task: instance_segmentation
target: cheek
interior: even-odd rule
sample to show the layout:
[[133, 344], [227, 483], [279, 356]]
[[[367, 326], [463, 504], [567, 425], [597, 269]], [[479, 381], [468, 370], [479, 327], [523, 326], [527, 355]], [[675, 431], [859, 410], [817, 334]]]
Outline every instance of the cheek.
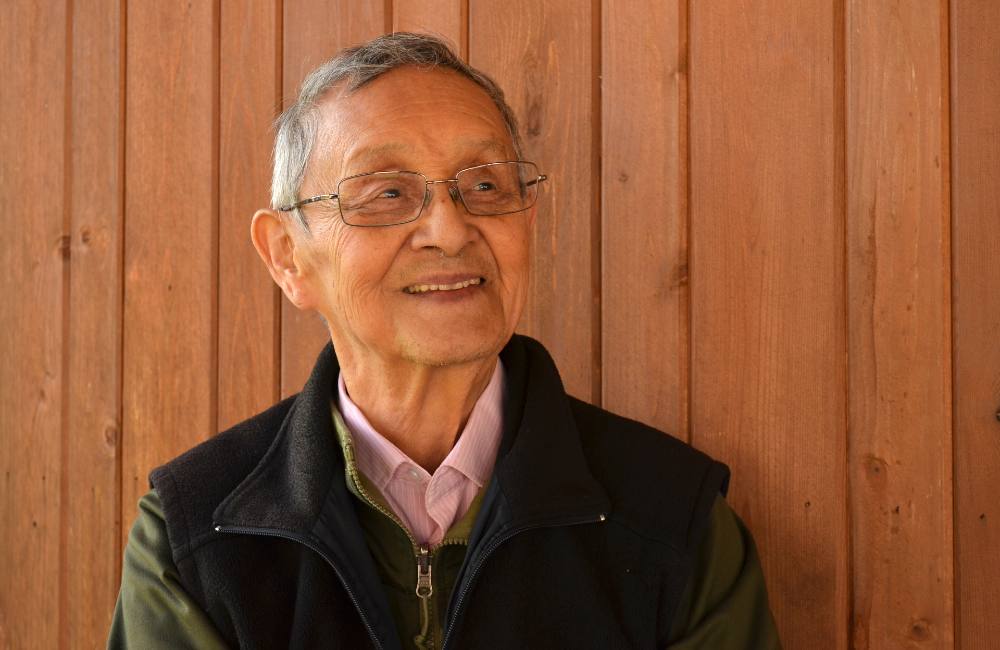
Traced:
[[505, 254], [510, 263], [517, 267], [518, 271], [522, 274], [526, 276], [530, 273], [530, 269], [532, 246], [532, 234], [528, 223], [518, 223], [516, 227], [511, 229], [505, 242]]
[[332, 308], [340, 312], [343, 318], [356, 323], [366, 317], [384, 320], [379, 308], [384, 299], [386, 274], [393, 261], [393, 250], [382, 242], [362, 235], [368, 234], [349, 229], [337, 233], [331, 239], [329, 248], [330, 270], [326, 282]]
[[348, 270], [351, 263], [351, 236], [343, 229], [331, 224], [329, 220], [312, 220], [310, 224], [310, 233], [305, 243], [301, 248], [305, 271], [314, 290], [321, 299], [320, 311], [329, 318], [342, 310], [342, 293], [349, 288], [350, 274]]
[[514, 298], [520, 300], [526, 293], [531, 264], [531, 242], [530, 231], [526, 223], [518, 223], [502, 229], [497, 229], [492, 235], [492, 248], [506, 291]]

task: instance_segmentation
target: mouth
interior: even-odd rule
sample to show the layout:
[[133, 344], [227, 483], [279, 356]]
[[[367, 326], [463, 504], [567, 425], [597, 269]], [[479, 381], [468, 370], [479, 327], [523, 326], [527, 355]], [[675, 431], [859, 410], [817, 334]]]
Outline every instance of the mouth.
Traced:
[[445, 292], [458, 291], [473, 286], [479, 286], [485, 284], [485, 278], [479, 277], [473, 277], [451, 283], [443, 284], [421, 283], [408, 286], [403, 289], [405, 293], [413, 295], [430, 293], [435, 292]]

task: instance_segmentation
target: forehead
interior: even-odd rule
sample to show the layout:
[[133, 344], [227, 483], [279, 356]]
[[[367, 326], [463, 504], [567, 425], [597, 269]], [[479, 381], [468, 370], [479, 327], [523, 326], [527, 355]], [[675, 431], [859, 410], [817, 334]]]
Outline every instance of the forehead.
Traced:
[[316, 163], [338, 167], [343, 173], [365, 171], [374, 166], [412, 162], [416, 165], [426, 159], [455, 161], [480, 155], [492, 160], [513, 158], [514, 153], [510, 135], [500, 112], [488, 94], [472, 81], [453, 71], [405, 67], [386, 73], [356, 91], [336, 89], [323, 99], [318, 107], [320, 119]]

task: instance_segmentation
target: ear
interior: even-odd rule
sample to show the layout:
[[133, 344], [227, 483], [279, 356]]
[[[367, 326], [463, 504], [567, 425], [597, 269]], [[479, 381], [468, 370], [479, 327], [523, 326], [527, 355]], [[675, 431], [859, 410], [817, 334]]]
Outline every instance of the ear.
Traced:
[[250, 232], [252, 242], [274, 281], [282, 290], [291, 303], [301, 310], [314, 309], [314, 303], [308, 283], [296, 259], [296, 246], [291, 234], [287, 231], [285, 222], [277, 211], [270, 209], [261, 209], [256, 212], [252, 220]]

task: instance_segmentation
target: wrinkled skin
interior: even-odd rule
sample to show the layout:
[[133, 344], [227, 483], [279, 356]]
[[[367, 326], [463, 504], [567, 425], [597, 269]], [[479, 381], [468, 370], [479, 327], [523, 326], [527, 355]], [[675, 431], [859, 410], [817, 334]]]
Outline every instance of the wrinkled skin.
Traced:
[[[326, 319], [350, 395], [376, 428], [420, 464], [433, 469], [445, 457], [493, 370], [498, 352], [513, 333], [526, 299], [530, 262], [530, 237], [535, 209], [494, 217], [470, 216], [442, 184], [432, 186], [432, 199], [416, 222], [388, 227], [362, 228], [345, 225], [332, 201], [305, 206], [308, 233], [290, 215], [262, 209], [255, 216], [251, 236], [266, 265], [291, 302], [301, 309], [318, 311]], [[450, 71], [401, 68], [386, 74], [351, 94], [334, 87], [319, 104], [320, 127], [299, 198], [334, 192], [339, 179], [363, 172], [394, 170], [420, 171], [430, 179], [453, 178], [457, 170], [477, 164], [516, 158], [503, 118], [487, 94], [472, 82]], [[453, 292], [408, 293], [407, 288], [422, 284], [443, 284], [481, 277], [484, 283]]]

